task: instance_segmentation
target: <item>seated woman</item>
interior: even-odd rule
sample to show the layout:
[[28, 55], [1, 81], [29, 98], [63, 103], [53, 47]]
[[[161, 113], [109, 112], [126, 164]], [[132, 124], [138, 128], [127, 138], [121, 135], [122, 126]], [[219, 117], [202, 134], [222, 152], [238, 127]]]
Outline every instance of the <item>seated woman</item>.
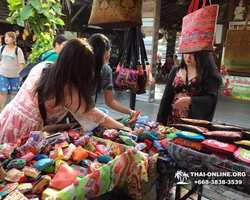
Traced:
[[[95, 74], [94, 70], [95, 66], [95, 56], [90, 46], [85, 42], [79, 39], [72, 39], [63, 47], [55, 63], [48, 62], [41, 62], [32, 69], [19, 92], [12, 102], [11, 101], [0, 115], [0, 144], [8, 142], [14, 141], [23, 136], [28, 135], [32, 131], [36, 131], [41, 130], [44, 126], [44, 122], [41, 114], [39, 110], [38, 97], [39, 92], [39, 102], [44, 102], [46, 112], [47, 116], [45, 121], [47, 125], [52, 125], [58, 123], [66, 114], [69, 111], [80, 124], [84, 130], [91, 129], [99, 124], [106, 127], [118, 129], [125, 127], [122, 124], [105, 115], [104, 113], [95, 108], [95, 104], [91, 97], [90, 91], [89, 89], [93, 83]], [[47, 63], [51, 64], [46, 70], [45, 68]]]
[[212, 121], [214, 114], [217, 102], [218, 94], [218, 90], [221, 84], [221, 77], [219, 73], [218, 69], [214, 61], [212, 53], [210, 52], [200, 51], [202, 52], [196, 52], [192, 54], [184, 54], [181, 62], [180, 66], [172, 69], [168, 77], [165, 90], [163, 95], [157, 117], [158, 122], [168, 126], [171, 124], [175, 124], [180, 123], [180, 118], [187, 118], [200, 119], [205, 120]]

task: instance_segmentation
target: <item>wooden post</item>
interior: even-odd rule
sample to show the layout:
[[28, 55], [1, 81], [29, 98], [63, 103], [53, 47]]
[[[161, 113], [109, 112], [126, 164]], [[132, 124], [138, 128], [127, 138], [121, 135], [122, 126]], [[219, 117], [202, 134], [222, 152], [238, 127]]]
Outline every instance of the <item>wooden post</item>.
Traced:
[[[143, 11], [142, 18], [143, 22], [142, 31], [144, 32], [145, 36], [144, 40], [145, 46], [150, 64], [151, 69], [152, 71], [153, 77], [155, 77], [157, 60], [157, 51], [159, 35], [160, 18], [161, 6], [161, 0], [144, 0], [143, 7]], [[151, 85], [152, 86], [147, 87], [147, 93], [145, 94], [140, 95], [136, 95], [136, 99], [148, 102], [152, 102], [154, 101], [155, 91], [155, 84]]]

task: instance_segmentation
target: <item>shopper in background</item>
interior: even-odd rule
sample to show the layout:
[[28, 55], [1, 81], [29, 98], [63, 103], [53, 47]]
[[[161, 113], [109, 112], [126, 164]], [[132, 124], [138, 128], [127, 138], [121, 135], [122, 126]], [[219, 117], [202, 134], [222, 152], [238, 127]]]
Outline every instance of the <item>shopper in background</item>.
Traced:
[[6, 45], [0, 47], [1, 52], [0, 57], [1, 62], [0, 65], [0, 104], [1, 110], [2, 112], [5, 106], [8, 90], [10, 89], [11, 96], [11, 100], [13, 100], [17, 93], [20, 79], [19, 76], [19, 72], [24, 68], [24, 64], [25, 62], [23, 53], [21, 49], [22, 48], [17, 47], [16, 44], [16, 34], [13, 32], [7, 32], [5, 35], [5, 41]]
[[166, 80], [168, 76], [168, 75], [170, 72], [174, 64], [173, 55], [170, 55], [168, 61], [168, 66], [167, 67], [165, 76], [164, 80]]
[[117, 111], [118, 112], [126, 114], [132, 115], [133, 111], [117, 102], [113, 97], [113, 91], [112, 74], [112, 70], [107, 63], [109, 61], [111, 46], [110, 42], [107, 37], [102, 34], [94, 34], [88, 39], [88, 43], [93, 47], [93, 49], [95, 56], [96, 63], [95, 64], [95, 72], [94, 83], [97, 83], [92, 86], [92, 94], [95, 95], [95, 102], [97, 99], [98, 95], [102, 89], [104, 92], [104, 96], [106, 105], [112, 109]]
[[174, 65], [179, 65], [179, 62], [177, 54], [176, 56], [175, 54]]
[[41, 60], [44, 61], [50, 61], [55, 62], [56, 58], [57, 60], [58, 55], [60, 52], [62, 48], [66, 43], [69, 40], [68, 37], [63, 34], [59, 34], [56, 36], [55, 37], [53, 41], [53, 49], [45, 52], [41, 55]]
[[183, 58], [179, 67], [174, 67], [170, 73], [167, 80], [166, 86], [161, 102], [157, 117], [158, 122], [168, 126], [171, 124], [175, 124], [180, 123], [180, 118], [187, 118], [200, 119], [205, 120], [212, 121], [214, 114], [217, 102], [218, 94], [218, 90], [221, 84], [221, 77], [214, 61], [212, 52], [202, 52], [196, 52], [192, 54], [183, 54]]
[[[96, 85], [94, 77], [95, 75], [95, 57], [90, 45], [79, 39], [73, 39], [66, 43], [59, 55], [55, 63], [49, 62], [42, 62], [38, 64], [32, 69], [16, 97], [13, 101], [9, 103], [0, 115], [0, 144], [14, 141], [23, 136], [27, 135], [32, 131], [38, 131], [42, 129], [44, 124], [38, 105], [38, 92], [39, 94], [39, 103], [41, 106], [41, 101], [44, 103], [47, 116], [46, 119], [46, 125], [52, 125], [57, 123], [65, 116], [67, 112], [71, 112], [74, 117], [81, 125], [84, 130], [90, 130], [99, 124], [105, 127], [119, 129], [125, 126], [114, 120], [95, 108], [95, 104], [91, 96], [90, 89], [91, 85]], [[47, 63], [51, 64], [48, 68], [44, 69]]]

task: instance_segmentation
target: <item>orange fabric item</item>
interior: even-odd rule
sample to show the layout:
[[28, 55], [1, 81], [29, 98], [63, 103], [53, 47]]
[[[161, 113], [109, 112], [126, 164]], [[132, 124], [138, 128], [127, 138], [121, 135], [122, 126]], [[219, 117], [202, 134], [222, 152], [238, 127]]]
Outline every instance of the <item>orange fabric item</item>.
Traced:
[[88, 153], [80, 146], [79, 146], [73, 151], [72, 156], [72, 160], [76, 161], [78, 163], [82, 160], [88, 157]]

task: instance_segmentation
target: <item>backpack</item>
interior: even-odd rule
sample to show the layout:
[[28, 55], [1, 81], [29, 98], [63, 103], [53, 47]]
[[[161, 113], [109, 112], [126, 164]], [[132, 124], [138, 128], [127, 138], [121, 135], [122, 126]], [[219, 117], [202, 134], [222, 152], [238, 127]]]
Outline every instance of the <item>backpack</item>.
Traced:
[[37, 62], [32, 62], [27, 65], [19, 74], [19, 75], [22, 79], [21, 84], [23, 83], [28, 76], [32, 68], [39, 63], [46, 60], [47, 59], [53, 55], [57, 53], [56, 52], [52, 52], [51, 54], [47, 56], [43, 59], [41, 58], [43, 54], [49, 51], [50, 50], [46, 51], [41, 54], [40, 55], [37, 60]]
[[[15, 52], [16, 56], [18, 56], [18, 47], [16, 45]], [[3, 51], [6, 46], [7, 45], [3, 45], [1, 49], [1, 55]]]

